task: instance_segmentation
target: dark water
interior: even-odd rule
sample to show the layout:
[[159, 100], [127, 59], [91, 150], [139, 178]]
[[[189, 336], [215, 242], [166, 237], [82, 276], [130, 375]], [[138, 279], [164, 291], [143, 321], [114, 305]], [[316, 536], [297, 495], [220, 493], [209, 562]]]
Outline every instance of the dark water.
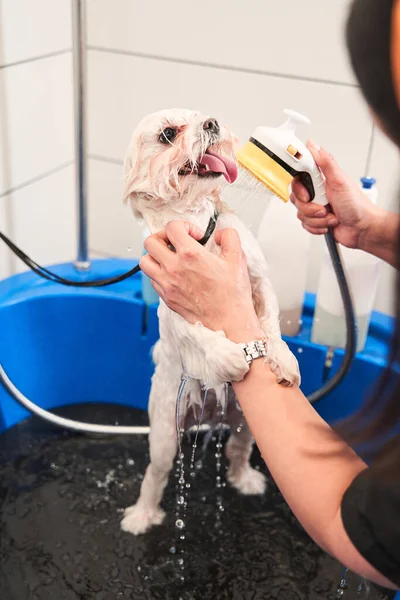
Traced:
[[[215, 528], [216, 495], [215, 484], [215, 444], [211, 441], [206, 453], [203, 468], [191, 483], [184, 542], [175, 539], [174, 515], [175, 503], [175, 480], [172, 474], [163, 504], [169, 514], [164, 524], [137, 538], [119, 530], [122, 509], [136, 500], [148, 458], [147, 436], [104, 438], [66, 435], [33, 419], [15, 427], [0, 437], [0, 600], [113, 600], [117, 599], [146, 600], [298, 600], [335, 599], [342, 567], [324, 554], [309, 538], [293, 516], [273, 483], [264, 498], [245, 498], [227, 486], [223, 490], [223, 512], [220, 531]], [[62, 411], [64, 415], [86, 420], [132, 424], [147, 423], [144, 413], [123, 408], [90, 405]], [[368, 597], [365, 592], [357, 596], [358, 578], [350, 574], [344, 599]], [[185, 553], [185, 582], [177, 581], [177, 563], [182, 547]], [[374, 588], [368, 596], [371, 600], [394, 597]], [[255, 450], [252, 464], [267, 472]], [[190, 457], [190, 447], [186, 444], [185, 455]]]

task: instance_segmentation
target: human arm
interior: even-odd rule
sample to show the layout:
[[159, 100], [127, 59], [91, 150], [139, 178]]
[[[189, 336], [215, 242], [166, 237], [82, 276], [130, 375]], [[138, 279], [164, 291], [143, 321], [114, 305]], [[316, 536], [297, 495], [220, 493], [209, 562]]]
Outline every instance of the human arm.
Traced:
[[280, 386], [273, 375], [260, 359], [253, 362], [249, 373], [243, 381], [233, 384], [236, 395], [261, 453], [278, 487], [301, 524], [319, 546], [353, 571], [368, 579], [386, 587], [394, 587], [389, 581], [368, 563], [353, 545], [344, 527], [341, 515], [342, 497], [357, 475], [366, 469], [366, 465], [318, 414], [299, 389]]
[[298, 211], [298, 216], [306, 230], [314, 234], [326, 233], [328, 227], [333, 227], [336, 241], [347, 247], [362, 250], [374, 255], [398, 269], [397, 248], [397, 241], [400, 224], [400, 216], [375, 206], [362, 191], [340, 168], [332, 156], [313, 142], [309, 142], [308, 146], [317, 164], [321, 169], [326, 179], [327, 196], [330, 206], [331, 212], [326, 208], [313, 204], [306, 189], [298, 179], [294, 180], [292, 187], [291, 201], [295, 204]]
[[[366, 469], [366, 465], [351, 449], [319, 416], [298, 388], [281, 387], [267, 366], [260, 359], [253, 362], [249, 373], [242, 382], [234, 384], [235, 391], [262, 455], [284, 496], [301, 523], [317, 543], [343, 563], [362, 575], [383, 585], [391, 584], [362, 557], [350, 540], [344, 528], [340, 512], [343, 495], [357, 475]], [[146, 240], [146, 248], [149, 254], [141, 259], [141, 268], [153, 280], [155, 288], [170, 307], [192, 323], [197, 321], [214, 330], [223, 330], [230, 339], [236, 342], [245, 342], [258, 338], [262, 335], [253, 308], [245, 261], [236, 232], [228, 230], [217, 232], [215, 240], [221, 245], [221, 257], [212, 254], [195, 242], [187, 231], [199, 240], [203, 233], [181, 223], [170, 223], [163, 232]], [[170, 241], [177, 251], [172, 253], [167, 246]]]

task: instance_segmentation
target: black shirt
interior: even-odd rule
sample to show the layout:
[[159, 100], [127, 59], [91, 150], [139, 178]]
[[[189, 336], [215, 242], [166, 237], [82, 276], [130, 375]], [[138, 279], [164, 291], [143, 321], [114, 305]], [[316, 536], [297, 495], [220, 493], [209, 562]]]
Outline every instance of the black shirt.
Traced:
[[[382, 470], [382, 464], [379, 460], [357, 476], [344, 495], [341, 508], [342, 518], [345, 529], [350, 539], [361, 555], [378, 571], [392, 582], [400, 587], [400, 465], [389, 475]], [[400, 435], [396, 441], [397, 446], [400, 441]], [[394, 449], [391, 443], [389, 448]]]

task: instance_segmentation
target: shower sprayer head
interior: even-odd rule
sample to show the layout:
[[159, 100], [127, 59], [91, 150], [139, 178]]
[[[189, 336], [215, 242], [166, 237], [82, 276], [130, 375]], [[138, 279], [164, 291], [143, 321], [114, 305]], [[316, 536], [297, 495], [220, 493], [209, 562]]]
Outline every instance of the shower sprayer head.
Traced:
[[300, 124], [309, 124], [310, 122], [307, 118], [300, 114], [290, 110], [283, 111], [288, 117], [285, 123], [278, 128], [258, 126], [238, 155], [239, 164], [285, 202], [289, 200], [291, 180], [298, 175], [310, 194], [311, 199], [322, 205], [327, 205], [324, 178], [307, 147], [295, 134], [296, 126]]

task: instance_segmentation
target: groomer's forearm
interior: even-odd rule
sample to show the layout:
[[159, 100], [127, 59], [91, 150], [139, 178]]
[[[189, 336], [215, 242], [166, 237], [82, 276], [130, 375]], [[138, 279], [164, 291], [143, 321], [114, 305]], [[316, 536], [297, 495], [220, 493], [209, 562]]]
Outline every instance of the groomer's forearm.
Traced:
[[242, 382], [234, 384], [234, 389], [261, 453], [274, 479], [289, 505], [301, 523], [317, 543], [329, 551], [332, 545], [330, 525], [336, 518], [344, 492], [358, 473], [365, 469], [365, 464], [333, 431], [328, 425], [316, 412], [298, 388], [287, 388], [278, 384], [274, 375], [260, 358], [253, 362], [249, 373]]
[[394, 213], [378, 208], [374, 208], [370, 227], [360, 236], [359, 245], [360, 249], [373, 255], [381, 259], [396, 268], [399, 268], [397, 257], [397, 242], [400, 224], [400, 216]]
[[[357, 475], [368, 467], [361, 459], [332, 429], [318, 414], [298, 387], [285, 387], [277, 383], [276, 376], [260, 358], [254, 360], [245, 379], [232, 385], [259, 449], [275, 481], [293, 512], [311, 537], [325, 550], [352, 570], [372, 581], [387, 587], [395, 587], [372, 567], [357, 551], [348, 537], [341, 518], [341, 506], [343, 495]], [[262, 338], [262, 333], [255, 321], [250, 318], [237, 320], [226, 332], [228, 337], [236, 343]], [[239, 325], [242, 320], [246, 325]]]

